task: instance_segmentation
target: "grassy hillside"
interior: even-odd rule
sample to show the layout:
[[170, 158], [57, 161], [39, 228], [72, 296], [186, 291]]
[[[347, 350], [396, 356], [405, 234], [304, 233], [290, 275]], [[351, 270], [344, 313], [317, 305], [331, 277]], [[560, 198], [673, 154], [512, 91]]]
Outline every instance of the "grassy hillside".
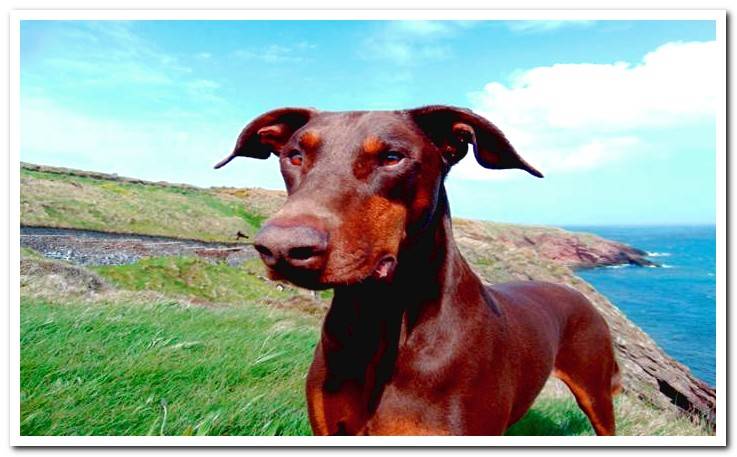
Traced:
[[54, 303], [24, 299], [22, 303], [22, 433], [26, 435], [149, 435], [154, 434], [199, 435], [238, 435], [309, 434], [309, 427], [305, 419], [301, 374], [307, 369], [311, 354], [304, 350], [314, 345], [316, 331], [314, 326], [255, 307], [221, 310], [181, 306], [175, 303], [141, 303], [89, 305]]
[[[239, 266], [195, 257], [151, 257], [129, 265], [84, 267], [47, 259], [23, 248], [21, 264], [21, 433], [25, 435], [76, 435], [207, 434], [216, 435], [309, 434], [303, 390], [304, 379], [319, 332], [320, 321], [329, 303], [331, 292], [313, 293], [266, 280], [261, 262], [253, 259]], [[142, 182], [91, 173], [26, 166], [21, 171], [21, 224], [172, 236], [204, 240], [233, 241], [236, 231], [252, 235], [262, 222], [283, 200], [282, 193], [251, 189], [200, 189], [189, 186]], [[605, 300], [567, 267], [543, 257], [526, 239], [558, 231], [551, 228], [521, 227], [457, 219], [455, 229], [459, 246], [477, 271], [489, 282], [532, 277], [570, 284], [597, 300]], [[510, 430], [510, 434], [580, 435], [592, 433], [591, 427], [566, 388], [552, 379], [528, 415]], [[681, 416], [674, 408], [651, 405], [637, 392], [626, 392], [615, 400], [620, 435], [687, 435], [712, 433], [708, 427]]]
[[[220, 435], [307, 434], [309, 429], [304, 412], [302, 376], [308, 366], [316, 337], [315, 318], [262, 306], [245, 297], [238, 306], [214, 307], [197, 306], [172, 298], [130, 294], [122, 296], [103, 294], [92, 300], [81, 300], [58, 291], [54, 299], [24, 295], [21, 305], [21, 383], [22, 387], [21, 432], [27, 435], [198, 435], [211, 434]], [[291, 294], [271, 289], [270, 296], [288, 299]], [[207, 283], [196, 280], [190, 284], [204, 291]], [[241, 284], [258, 288], [255, 280]], [[138, 279], [145, 275], [146, 269], [141, 267]]]
[[[284, 192], [244, 188], [201, 188], [180, 184], [156, 183], [90, 172], [24, 164], [21, 168], [21, 223], [25, 225], [64, 228], [76, 228], [112, 232], [158, 235], [209, 241], [236, 241], [237, 232], [250, 236], [260, 227], [261, 223], [281, 206], [285, 199]], [[553, 261], [571, 266], [595, 262], [607, 263], [626, 247], [590, 234], [566, 232], [554, 227], [542, 227], [468, 221], [456, 219], [456, 236], [484, 242], [491, 240], [506, 253], [535, 246], [535, 252]], [[479, 232], [474, 228], [479, 224], [484, 225], [482, 239], [478, 238]], [[586, 253], [588, 257], [578, 258], [573, 251]]]
[[[21, 266], [21, 433], [25, 435], [309, 435], [303, 388], [305, 376], [317, 340], [320, 317], [329, 297], [314, 297], [304, 291], [262, 280], [259, 264], [233, 267], [192, 258], [156, 258], [125, 266], [96, 267], [93, 271], [42, 257], [24, 249]], [[591, 435], [593, 431], [566, 388], [552, 380], [527, 416], [508, 432], [515, 435]], [[674, 413], [664, 413], [631, 396], [622, 395], [615, 401], [621, 434], [704, 434], [707, 430]]]
[[265, 214], [258, 211], [257, 205], [249, 205], [244, 195], [233, 194], [224, 190], [220, 192], [186, 186], [145, 184], [100, 178], [93, 174], [82, 176], [23, 168], [21, 172], [21, 222], [27, 225], [89, 229], [101, 231], [158, 235], [213, 241], [234, 241], [237, 231], [251, 236], [265, 218]]

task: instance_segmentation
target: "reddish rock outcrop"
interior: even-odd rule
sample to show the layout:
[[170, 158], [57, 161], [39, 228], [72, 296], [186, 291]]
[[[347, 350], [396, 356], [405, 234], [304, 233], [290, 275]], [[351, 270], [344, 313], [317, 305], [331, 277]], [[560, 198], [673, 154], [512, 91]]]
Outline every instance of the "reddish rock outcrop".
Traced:
[[605, 239], [595, 235], [586, 233], [575, 233], [552, 227], [529, 227], [501, 224], [492, 224], [496, 231], [495, 236], [496, 241], [506, 246], [517, 248], [530, 247], [541, 257], [572, 268], [591, 268], [603, 266], [622, 265], [630, 264], [641, 266], [659, 266], [646, 258], [647, 253], [622, 243]]

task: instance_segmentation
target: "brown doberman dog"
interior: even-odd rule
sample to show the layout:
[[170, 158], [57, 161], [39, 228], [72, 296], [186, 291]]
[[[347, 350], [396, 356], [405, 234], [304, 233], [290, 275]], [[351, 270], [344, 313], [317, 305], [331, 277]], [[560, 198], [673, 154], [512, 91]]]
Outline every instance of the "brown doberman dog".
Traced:
[[445, 106], [429, 106], [405, 111], [324, 112], [305, 108], [282, 108], [261, 115], [244, 128], [231, 155], [215, 166], [219, 168], [238, 155], [263, 159], [277, 155], [288, 193], [288, 201], [262, 228], [253, 242], [273, 279], [283, 279], [310, 289], [333, 288], [335, 292], [307, 379], [306, 388], [310, 422], [315, 435], [500, 435], [529, 409], [551, 373], [566, 383], [599, 435], [615, 434], [612, 396], [621, 387], [608, 326], [586, 297], [569, 287], [534, 281], [513, 282], [486, 287], [465, 261], [454, 242], [444, 179], [452, 166], [464, 157], [470, 143], [479, 164], [487, 169], [519, 168], [541, 178], [542, 174], [522, 159], [497, 127], [469, 110]]

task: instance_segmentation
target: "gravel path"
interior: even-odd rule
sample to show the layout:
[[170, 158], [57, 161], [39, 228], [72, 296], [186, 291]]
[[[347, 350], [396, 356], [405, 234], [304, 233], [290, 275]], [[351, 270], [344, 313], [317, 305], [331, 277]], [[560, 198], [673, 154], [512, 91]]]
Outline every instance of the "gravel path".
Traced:
[[82, 265], [120, 265], [133, 263], [144, 257], [193, 255], [213, 260], [223, 260], [232, 265], [237, 265], [248, 259], [256, 257], [256, 252], [249, 243], [215, 243], [154, 236], [127, 234], [120, 234], [71, 229], [46, 228], [21, 226], [20, 247], [28, 247], [49, 258], [59, 259]]

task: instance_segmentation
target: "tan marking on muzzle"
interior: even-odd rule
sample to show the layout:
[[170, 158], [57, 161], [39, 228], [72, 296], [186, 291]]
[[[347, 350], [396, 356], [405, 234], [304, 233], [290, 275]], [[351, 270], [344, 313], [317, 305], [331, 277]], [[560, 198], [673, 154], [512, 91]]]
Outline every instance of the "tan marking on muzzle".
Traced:
[[375, 245], [389, 251], [390, 254], [396, 255], [399, 244], [404, 236], [404, 232], [407, 214], [407, 209], [403, 204], [397, 203], [380, 196], [373, 196], [369, 198], [365, 214], [366, 224], [369, 226], [367, 231], [373, 236]]
[[381, 196], [374, 195], [367, 198], [343, 215], [341, 223], [330, 235], [330, 252], [323, 278], [327, 282], [342, 283], [347, 284], [364, 280], [370, 276], [383, 256], [388, 255], [397, 256], [400, 244], [404, 238], [407, 210], [402, 204], [389, 200]]

